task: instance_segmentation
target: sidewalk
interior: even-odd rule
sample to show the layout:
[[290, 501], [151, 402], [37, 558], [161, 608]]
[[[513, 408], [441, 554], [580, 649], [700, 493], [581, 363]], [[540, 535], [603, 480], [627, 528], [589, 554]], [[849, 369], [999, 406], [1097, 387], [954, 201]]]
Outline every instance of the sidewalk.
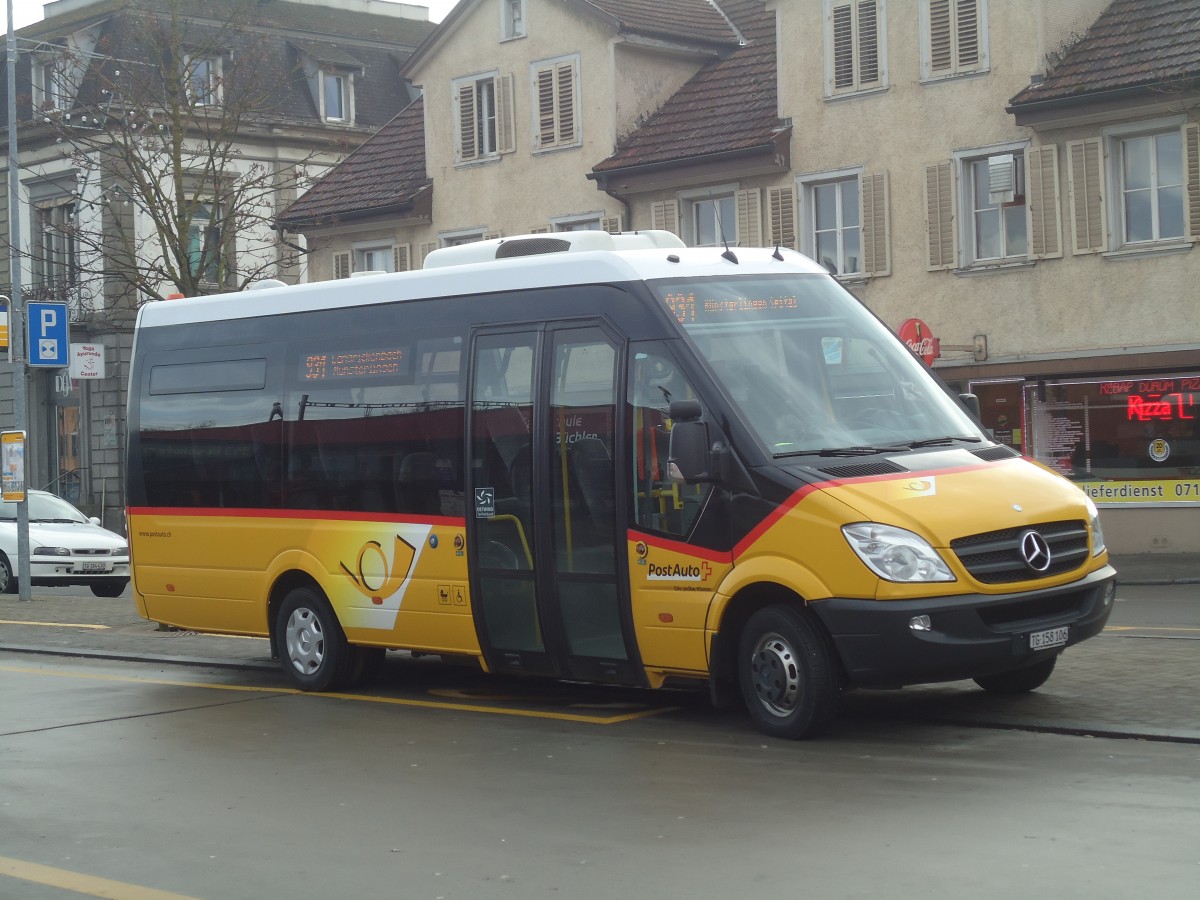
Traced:
[[1167, 584], [1200, 584], [1200, 555], [1174, 553], [1170, 554], [1146, 554], [1110, 555], [1110, 564], [1118, 571], [1118, 584], [1158, 585]]

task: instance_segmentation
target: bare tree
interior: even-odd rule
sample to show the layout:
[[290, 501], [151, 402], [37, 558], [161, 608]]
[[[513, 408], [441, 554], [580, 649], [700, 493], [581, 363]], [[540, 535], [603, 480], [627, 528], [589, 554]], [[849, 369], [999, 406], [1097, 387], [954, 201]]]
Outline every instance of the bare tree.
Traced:
[[[31, 253], [34, 271], [57, 276], [37, 278], [29, 296], [60, 294], [65, 281], [77, 286], [75, 301], [84, 315], [102, 309], [129, 313], [145, 300], [242, 288], [254, 280], [275, 275], [297, 261], [303, 250], [282, 240], [272, 225], [278, 209], [310, 176], [310, 168], [328, 166], [343, 150], [309, 120], [288, 114], [305, 82], [285, 44], [254, 25], [254, 1], [234, 0], [220, 19], [183, 14], [177, 2], [128, 7], [120, 28], [113, 28], [89, 50], [68, 44], [54, 49], [54, 70], [42, 69], [58, 96], [72, 98], [69, 104], [45, 102], [46, 109], [35, 108], [34, 129], [57, 148], [60, 174], [69, 168], [75, 202], [69, 218], [43, 226], [52, 234], [35, 233]], [[47, 169], [45, 153], [31, 170]]]

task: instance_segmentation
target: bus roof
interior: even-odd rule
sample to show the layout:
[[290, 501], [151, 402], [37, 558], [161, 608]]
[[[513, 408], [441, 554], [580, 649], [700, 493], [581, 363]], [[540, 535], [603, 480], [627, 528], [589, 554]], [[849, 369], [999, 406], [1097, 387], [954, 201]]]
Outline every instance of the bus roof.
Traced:
[[[760, 274], [828, 274], [824, 268], [791, 249], [654, 246], [650, 249], [613, 250], [581, 249], [428, 267], [410, 272], [369, 275], [361, 277], [149, 303], [139, 309], [138, 328], [273, 316], [303, 311], [360, 306], [415, 299], [483, 294], [570, 285], [612, 284], [655, 279], [687, 277], [700, 278]], [[476, 258], [487, 254], [487, 249], [517, 240], [512, 237], [470, 245]], [[445, 257], [472, 258], [472, 254], [460, 252]], [[545, 240], [547, 235], [532, 235], [527, 238]], [[593, 237], [586, 246], [596, 246]]]

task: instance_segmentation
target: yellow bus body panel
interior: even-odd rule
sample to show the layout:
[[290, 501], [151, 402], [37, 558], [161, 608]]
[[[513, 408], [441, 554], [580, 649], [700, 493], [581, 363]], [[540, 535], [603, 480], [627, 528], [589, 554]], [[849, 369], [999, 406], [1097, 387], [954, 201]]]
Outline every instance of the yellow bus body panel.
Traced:
[[480, 650], [473, 621], [465, 554], [465, 529], [462, 523], [448, 519], [432, 522], [372, 521], [359, 517], [318, 518], [314, 516], [144, 514], [131, 512], [128, 526], [135, 556], [135, 583], [139, 606], [150, 619], [195, 630], [256, 635], [269, 633], [267, 600], [276, 581], [286, 573], [302, 572], [315, 582], [329, 600], [350, 642], [478, 656]]

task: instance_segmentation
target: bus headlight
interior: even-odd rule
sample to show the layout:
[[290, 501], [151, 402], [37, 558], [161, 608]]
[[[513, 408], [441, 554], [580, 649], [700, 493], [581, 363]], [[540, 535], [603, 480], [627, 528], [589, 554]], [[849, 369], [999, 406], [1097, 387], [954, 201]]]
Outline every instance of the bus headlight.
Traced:
[[1086, 506], [1089, 518], [1089, 522], [1092, 533], [1092, 555], [1096, 556], [1105, 551], [1106, 547], [1097, 507], [1090, 497], [1086, 497]]
[[857, 523], [843, 526], [842, 530], [851, 547], [868, 568], [885, 580], [897, 582], [943, 582], [954, 581], [955, 577], [940, 556], [928, 542], [912, 532], [892, 526], [873, 523]]

